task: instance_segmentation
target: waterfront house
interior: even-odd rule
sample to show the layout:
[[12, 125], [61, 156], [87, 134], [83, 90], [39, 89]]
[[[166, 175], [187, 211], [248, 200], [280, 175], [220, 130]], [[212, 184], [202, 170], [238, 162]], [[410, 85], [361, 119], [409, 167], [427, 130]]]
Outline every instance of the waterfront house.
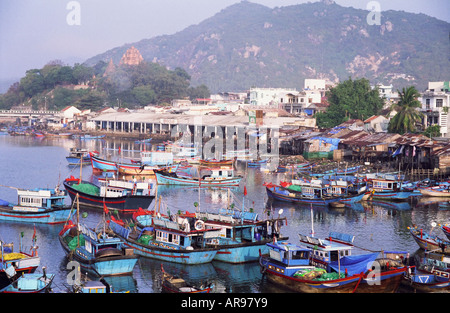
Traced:
[[450, 137], [450, 126], [448, 113], [450, 105], [450, 87], [449, 81], [443, 81], [441, 82], [429, 82], [427, 90], [422, 94], [421, 100], [422, 104], [421, 111], [424, 115], [423, 120], [424, 129], [430, 126], [435, 125], [439, 125], [440, 129], [441, 137]]

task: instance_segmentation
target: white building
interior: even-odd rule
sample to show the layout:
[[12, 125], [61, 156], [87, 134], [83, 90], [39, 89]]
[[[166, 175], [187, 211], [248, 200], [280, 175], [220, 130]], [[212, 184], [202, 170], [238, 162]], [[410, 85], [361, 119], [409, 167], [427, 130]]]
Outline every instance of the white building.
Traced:
[[249, 99], [250, 105], [257, 106], [271, 106], [278, 107], [279, 104], [284, 102], [287, 100], [286, 95], [289, 94], [296, 94], [299, 92], [293, 88], [292, 89], [288, 88], [250, 88], [250, 94]]
[[442, 138], [443, 137], [450, 137], [450, 123], [448, 114], [450, 105], [450, 92], [449, 81], [443, 81], [441, 82], [429, 82], [427, 90], [423, 93], [421, 98], [422, 106], [421, 110], [424, 115], [423, 124], [425, 129], [430, 126], [435, 125], [439, 125]]

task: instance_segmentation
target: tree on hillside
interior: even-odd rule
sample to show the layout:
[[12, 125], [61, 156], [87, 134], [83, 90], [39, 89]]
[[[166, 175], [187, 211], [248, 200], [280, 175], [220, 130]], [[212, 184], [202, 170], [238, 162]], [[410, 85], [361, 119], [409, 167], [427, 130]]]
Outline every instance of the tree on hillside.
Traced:
[[383, 106], [383, 100], [379, 94], [378, 89], [372, 89], [368, 80], [363, 78], [362, 79], [352, 80], [350, 77], [349, 79], [340, 83], [335, 87], [330, 89], [327, 93], [327, 97], [330, 104], [326, 111], [327, 112], [316, 114], [316, 121], [318, 126], [322, 128], [330, 128], [340, 124], [349, 119], [359, 119], [364, 120], [373, 115], [377, 115]]
[[398, 91], [400, 100], [395, 104], [391, 105], [390, 111], [396, 110], [398, 113], [390, 120], [388, 128], [388, 132], [394, 133], [403, 134], [407, 132], [416, 132], [416, 123], [421, 121], [423, 114], [416, 109], [422, 106], [418, 99], [420, 94], [415, 87], [411, 86], [401, 90], [403, 91]]

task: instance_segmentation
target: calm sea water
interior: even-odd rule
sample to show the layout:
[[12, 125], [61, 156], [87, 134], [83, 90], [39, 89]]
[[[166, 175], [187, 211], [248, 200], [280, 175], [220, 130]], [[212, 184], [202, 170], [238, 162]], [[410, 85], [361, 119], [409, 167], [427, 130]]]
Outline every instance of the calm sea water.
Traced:
[[[355, 245], [370, 250], [397, 250], [408, 251], [412, 255], [418, 252], [418, 247], [407, 230], [407, 226], [415, 224], [429, 230], [432, 222], [447, 223], [450, 218], [450, 206], [448, 202], [436, 203], [429, 203], [413, 199], [403, 204], [387, 203], [358, 204], [351, 208], [335, 209], [324, 207], [314, 207], [268, 201], [263, 182], [278, 182], [290, 179], [289, 174], [274, 174], [264, 173], [257, 169], [246, 169], [244, 165], [238, 163], [238, 173], [245, 177], [240, 187], [231, 188], [238, 204], [244, 198], [243, 193], [244, 184], [248, 192], [245, 201], [246, 206], [253, 206], [256, 212], [262, 214], [268, 206], [276, 212], [283, 208], [282, 216], [287, 217], [288, 225], [283, 227], [282, 233], [289, 236], [292, 243], [298, 242], [298, 233], [310, 234], [312, 226], [317, 237], [326, 237], [331, 230], [355, 235]], [[80, 176], [80, 167], [69, 167], [66, 160], [70, 147], [80, 147], [99, 151], [104, 158], [117, 159], [137, 158], [141, 146], [133, 141], [117, 140], [98, 140], [82, 141], [78, 139], [36, 139], [31, 137], [13, 136], [0, 136], [0, 199], [15, 203], [17, 199], [15, 190], [4, 186], [21, 188], [54, 187], [71, 175]], [[203, 265], [186, 266], [169, 263], [164, 263], [165, 270], [195, 284], [208, 281], [214, 283], [216, 292], [252, 293], [267, 292], [285, 292], [270, 284], [261, 276], [258, 263], [234, 265], [218, 262]], [[68, 285], [66, 280], [69, 273], [66, 256], [58, 241], [58, 233], [63, 225], [46, 225], [4, 222], [0, 220], [0, 239], [5, 242], [14, 242], [17, 250], [20, 243], [20, 233], [24, 232], [22, 243], [24, 247], [30, 248], [32, 235], [35, 226], [42, 265], [47, 267], [47, 272], [56, 274], [52, 291], [62, 293], [67, 292]], [[180, 210], [195, 211], [194, 202], [199, 202], [202, 210], [214, 212], [219, 208], [227, 206], [228, 190], [207, 188], [198, 190], [198, 188], [160, 187], [157, 192], [162, 196], [164, 206], [173, 212]], [[141, 257], [132, 276], [109, 278], [115, 288], [142, 293], [160, 293], [161, 262]], [[88, 214], [83, 222], [89, 226], [96, 227], [101, 219], [101, 212], [90, 209], [81, 209]], [[81, 173], [84, 180], [95, 181], [90, 165], [83, 166]], [[443, 236], [440, 230], [433, 231]]]

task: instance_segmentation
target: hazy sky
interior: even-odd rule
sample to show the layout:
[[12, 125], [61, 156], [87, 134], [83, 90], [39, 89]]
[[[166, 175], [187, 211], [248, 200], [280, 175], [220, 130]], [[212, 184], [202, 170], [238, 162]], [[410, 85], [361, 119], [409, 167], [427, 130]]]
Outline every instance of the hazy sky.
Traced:
[[[193, 24], [197, 24], [240, 0], [76, 0], [0, 0], [0, 82], [11, 78], [16, 79], [24, 76], [26, 70], [33, 68], [42, 68], [48, 61], [58, 59], [71, 65], [75, 62], [82, 62], [92, 56], [121, 45], [160, 35], [176, 33]], [[377, 0], [382, 10], [402, 10], [414, 13], [423, 13], [450, 22], [450, 0]], [[254, 0], [250, 2], [262, 4], [272, 8], [308, 2], [304, 0]], [[339, 5], [364, 9], [371, 0], [335, 0]], [[70, 5], [72, 1], [79, 5], [79, 11]], [[78, 22], [80, 25], [69, 25]]]

